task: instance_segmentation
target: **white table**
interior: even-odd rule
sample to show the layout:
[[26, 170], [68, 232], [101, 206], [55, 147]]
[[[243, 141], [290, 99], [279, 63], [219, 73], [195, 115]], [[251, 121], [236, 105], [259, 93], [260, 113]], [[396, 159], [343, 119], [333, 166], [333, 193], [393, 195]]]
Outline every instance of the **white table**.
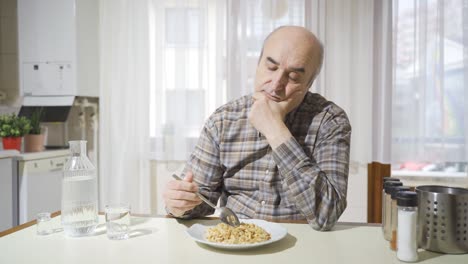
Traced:
[[[396, 257], [396, 253], [390, 250], [388, 243], [383, 237], [380, 226], [357, 226], [338, 224], [332, 232], [319, 232], [314, 230], [306, 224], [282, 224], [288, 231], [288, 235], [284, 239], [269, 245], [244, 251], [233, 251], [217, 249], [196, 243], [185, 232], [188, 226], [195, 223], [205, 223], [212, 220], [192, 220], [182, 221], [170, 218], [158, 217], [132, 217], [132, 231], [130, 240], [114, 241], [108, 240], [103, 225], [99, 227], [95, 236], [76, 238], [65, 237], [62, 231], [46, 236], [37, 236], [35, 225], [20, 230], [4, 236], [0, 238], [0, 263], [81, 263], [214, 263], [218, 264], [277, 263], [365, 263], [373, 264], [382, 263], [400, 263]], [[468, 254], [460, 255], [446, 255], [421, 251], [419, 263], [438, 263], [449, 264], [453, 263], [468, 264]], [[60, 216], [52, 218], [54, 226], [60, 227]], [[104, 223], [101, 215], [100, 222]]]

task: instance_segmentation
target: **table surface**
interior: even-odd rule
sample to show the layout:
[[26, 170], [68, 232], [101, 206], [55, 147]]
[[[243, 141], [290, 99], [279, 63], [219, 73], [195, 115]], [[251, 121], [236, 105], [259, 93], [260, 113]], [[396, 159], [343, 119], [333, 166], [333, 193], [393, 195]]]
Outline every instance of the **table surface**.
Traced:
[[[333, 231], [325, 232], [316, 231], [306, 224], [290, 223], [281, 223], [288, 231], [287, 236], [280, 241], [260, 247], [247, 250], [222, 250], [197, 243], [186, 234], [186, 229], [195, 223], [212, 224], [217, 220], [200, 219], [196, 220], [180, 220], [164, 217], [142, 217], [132, 216], [132, 229], [129, 240], [112, 241], [108, 239], [105, 233], [104, 220], [101, 214], [100, 223], [94, 236], [75, 238], [66, 237], [61, 231], [45, 236], [36, 236], [36, 226], [21, 227], [0, 234], [0, 263], [215, 263], [219, 264], [268, 263], [385, 263], [400, 263], [395, 252], [390, 250], [388, 241], [384, 240], [380, 226], [362, 226], [347, 224], [337, 224]], [[445, 264], [458, 263], [468, 263], [468, 254], [458, 255], [447, 255], [424, 251], [419, 251], [419, 263], [441, 263]], [[60, 228], [60, 216], [52, 218], [51, 223], [54, 227]]]

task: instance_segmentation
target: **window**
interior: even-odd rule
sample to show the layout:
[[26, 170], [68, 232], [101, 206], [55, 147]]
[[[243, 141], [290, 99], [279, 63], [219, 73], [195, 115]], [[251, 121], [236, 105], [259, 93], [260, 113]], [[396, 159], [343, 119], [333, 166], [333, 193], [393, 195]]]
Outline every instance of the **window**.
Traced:
[[[151, 22], [151, 69], [150, 122], [151, 151], [155, 160], [186, 160], [196, 144], [200, 132], [206, 119], [215, 109], [228, 101], [252, 92], [255, 70], [264, 38], [275, 28], [286, 24], [305, 25], [304, 0], [265, 0], [259, 1], [241, 0], [235, 1], [203, 0], [178, 1], [174, 0], [154, 1]], [[234, 9], [239, 13], [235, 15], [230, 14]]]
[[392, 104], [392, 158], [394, 170], [434, 172], [445, 174], [455, 174], [466, 175], [468, 155], [467, 134], [467, 91], [466, 44], [468, 29], [467, 2], [462, 0], [439, 0], [419, 1], [395, 0], [394, 5], [394, 86]]
[[152, 77], [150, 103], [150, 126], [151, 150], [154, 159], [175, 160], [185, 160], [194, 147], [203, 124], [208, 115], [224, 101], [222, 96], [225, 92], [224, 74], [222, 59], [225, 53], [224, 46], [220, 44], [225, 35], [224, 26], [225, 13], [218, 11], [224, 9], [222, 3], [212, 0], [188, 1], [183, 2], [167, 0], [167, 1], [153, 1], [154, 10], [152, 20], [151, 52], [152, 60], [151, 67]]

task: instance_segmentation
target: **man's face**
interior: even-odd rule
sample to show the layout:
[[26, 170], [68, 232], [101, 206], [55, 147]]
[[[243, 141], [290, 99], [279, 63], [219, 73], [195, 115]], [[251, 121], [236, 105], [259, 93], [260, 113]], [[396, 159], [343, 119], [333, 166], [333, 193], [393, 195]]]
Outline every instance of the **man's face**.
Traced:
[[287, 102], [288, 113], [298, 106], [302, 101], [308, 89], [308, 85], [315, 69], [313, 62], [311, 47], [309, 42], [286, 33], [279, 32], [272, 35], [265, 43], [262, 57], [257, 67], [255, 81], [255, 91], [264, 93], [268, 99], [277, 102]]

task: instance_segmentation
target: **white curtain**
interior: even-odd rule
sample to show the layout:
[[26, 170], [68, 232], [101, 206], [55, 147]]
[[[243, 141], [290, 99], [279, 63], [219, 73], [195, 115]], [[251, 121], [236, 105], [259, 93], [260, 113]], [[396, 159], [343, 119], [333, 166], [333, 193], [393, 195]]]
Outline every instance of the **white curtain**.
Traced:
[[383, 0], [357, 0], [351, 1], [329, 0], [318, 0], [309, 2], [308, 11], [313, 16], [307, 21], [307, 25], [322, 41], [325, 48], [325, 58], [324, 65], [313, 90], [318, 92], [345, 109], [352, 125], [350, 172], [348, 180], [348, 208], [341, 218], [353, 221], [366, 221], [367, 207], [367, 164], [372, 161], [390, 163], [391, 121], [391, 97], [387, 96], [392, 92], [391, 14], [391, 1]]
[[238, 0], [117, 0], [101, 0], [101, 94], [100, 173], [101, 204], [116, 201], [127, 201], [143, 213], [151, 207], [148, 158], [160, 161], [184, 161], [192, 150], [204, 121], [216, 108], [230, 100], [252, 92], [254, 75], [263, 40], [274, 28], [283, 25], [302, 25], [312, 30], [325, 45], [325, 62], [322, 71], [311, 90], [320, 93], [345, 109], [353, 126], [348, 197], [348, 206], [354, 214], [349, 219], [365, 221], [366, 211], [367, 163], [374, 161], [400, 163], [407, 160], [452, 162], [456, 168], [468, 170], [466, 164], [468, 149], [466, 142], [468, 121], [466, 106], [468, 71], [464, 66], [467, 59], [468, 26], [462, 24], [466, 17], [468, 7], [463, 6], [463, 0], [412, 0], [356, 0], [352, 1], [330, 0], [264, 0], [260, 1]]
[[149, 152], [149, 66], [148, 56], [149, 52], [149, 29], [148, 0], [100, 0], [100, 61], [101, 65], [100, 110], [100, 137], [99, 174], [100, 208], [109, 203], [129, 203], [132, 207], [132, 211], [138, 213], [149, 213], [150, 205], [150, 183], [148, 158]]
[[459, 174], [467, 176], [468, 168], [467, 164], [468, 156], [468, 109], [466, 105], [468, 96], [468, 69], [467, 65], [468, 53], [468, 8], [467, 1], [461, 0], [442, 0], [419, 1], [394, 0], [394, 46], [396, 50], [394, 63], [395, 75], [395, 84], [393, 94], [393, 127], [392, 157], [395, 167], [410, 171], [445, 172], [446, 176]]
[[226, 16], [225, 1], [207, 0], [173, 0], [159, 1], [153, 0], [151, 4], [150, 13], [150, 72], [152, 72], [150, 102], [150, 121], [151, 151], [153, 159], [160, 160], [186, 160], [197, 140], [199, 133], [208, 114], [212, 112], [226, 100], [226, 53], [225, 22]]
[[234, 99], [251, 91], [259, 53], [265, 37], [275, 28], [282, 25], [299, 25], [307, 27], [321, 39], [325, 47], [325, 60], [323, 69], [310, 91], [320, 93], [345, 109], [349, 116], [353, 128], [351, 153], [352, 167], [362, 166], [366, 167], [368, 162], [373, 161], [390, 162], [391, 121], [392, 61], [391, 39], [392, 35], [392, 8], [391, 1], [358, 0], [350, 1], [331, 0], [293, 1], [228, 1], [228, 52], [228, 74], [227, 78], [228, 88], [228, 99]]
[[374, 1], [373, 46], [373, 86], [372, 109], [372, 161], [378, 161], [384, 163], [391, 163], [392, 115], [392, 103], [393, 79], [393, 40], [392, 42], [393, 30], [392, 18], [393, 10], [392, 1], [382, 0]]
[[[267, 0], [259, 1], [237, 0], [215, 1], [206, 0], [190, 1], [155, 1], [155, 42], [154, 67], [156, 75], [153, 98], [152, 150], [157, 160], [185, 160], [191, 151], [204, 120], [216, 107], [228, 101], [252, 92], [256, 66], [264, 38], [274, 29], [282, 25], [298, 25], [305, 26], [315, 32], [325, 45], [325, 62], [323, 70], [311, 90], [322, 94], [344, 108], [348, 114], [353, 128], [351, 152], [351, 168], [349, 180], [349, 207], [353, 207], [348, 219], [366, 221], [366, 197], [361, 194], [367, 192], [367, 163], [374, 160], [389, 162], [391, 103], [383, 98], [391, 93], [391, 16], [391, 2], [366, 0], [347, 1], [333, 0]], [[184, 34], [188, 30], [199, 37], [190, 40], [190, 35], [176, 39], [169, 30]], [[206, 66], [211, 56], [216, 57], [212, 61], [213, 69]], [[213, 82], [214, 87], [201, 81], [205, 77]], [[194, 61], [190, 61], [191, 52], [199, 54]], [[210, 30], [208, 21], [215, 21], [216, 26]], [[168, 14], [175, 17], [180, 14], [178, 19], [167, 19]], [[206, 40], [208, 31], [213, 42]], [[171, 93], [181, 101], [171, 99]], [[173, 51], [182, 55], [171, 55]], [[196, 95], [197, 88], [202, 95]], [[205, 10], [217, 10], [212, 13]], [[197, 117], [195, 123], [193, 115]]]
[[374, 72], [373, 56], [374, 46], [374, 9], [374, 1], [370, 0], [342, 1], [333, 0], [331, 1], [317, 1], [319, 8], [323, 10], [318, 15], [317, 24], [322, 21], [321, 30], [318, 37], [322, 39], [325, 49], [325, 60], [323, 70], [320, 76], [318, 91], [328, 99], [333, 101], [346, 110], [353, 129], [351, 144], [351, 170], [364, 166], [373, 159], [372, 154], [373, 146], [372, 142], [373, 108], [372, 102], [374, 94], [373, 76]]
[[282, 25], [305, 25], [306, 12], [304, 8], [306, 0], [264, 0], [260, 1], [238, 0], [166, 0], [164, 1], [154, 1], [151, 10], [152, 24], [151, 49], [151, 72], [155, 74], [151, 84], [150, 121], [151, 151], [153, 159], [161, 161], [186, 160], [192, 151], [205, 120], [216, 108], [229, 101], [252, 92], [255, 70], [264, 38], [275, 28]]
[[310, 16], [305, 9], [307, 1], [303, 0], [264, 0], [260, 1], [238, 0], [229, 0], [227, 3], [227, 39], [227, 84], [227, 99], [232, 100], [253, 92], [253, 85], [255, 76], [255, 72], [263, 42], [266, 36], [276, 28], [285, 25], [292, 25], [305, 26], [306, 17]]
[[[153, 100], [151, 133], [155, 138], [153, 151], [158, 159], [167, 160], [178, 159], [184, 161], [192, 146], [176, 147], [183, 142], [188, 142], [187, 136], [196, 138], [205, 118], [217, 107], [226, 102], [252, 92], [256, 66], [264, 38], [274, 29], [282, 25], [299, 25], [307, 27], [317, 34], [325, 46], [325, 63], [321, 74], [311, 90], [322, 94], [344, 108], [349, 115], [353, 128], [352, 149], [352, 163], [364, 165], [373, 160], [389, 162], [390, 150], [390, 122], [383, 123], [391, 119], [391, 104], [383, 98], [391, 94], [392, 75], [391, 52], [391, 1], [357, 0], [353, 1], [321, 0], [306, 1], [302, 0], [226, 1], [201, 0], [195, 1], [181, 1], [167, 0], [154, 2], [155, 22], [154, 66], [155, 78]], [[177, 154], [172, 148], [182, 149], [184, 153]], [[213, 42], [209, 42], [207, 35], [212, 35]], [[217, 23], [216, 27], [208, 28], [213, 23]], [[208, 62], [215, 66], [210, 69]]]
[[[101, 5], [101, 53], [102, 77], [101, 110], [101, 202], [116, 200], [128, 200], [143, 213], [151, 206], [149, 192], [148, 157], [161, 161], [185, 160], [192, 150], [204, 121], [213, 110], [228, 101], [252, 92], [254, 75], [263, 40], [274, 28], [283, 25], [303, 25], [315, 32], [325, 45], [325, 62], [323, 71], [311, 90], [320, 93], [344, 108], [347, 112], [353, 127], [349, 200], [349, 206], [362, 209], [352, 218], [365, 220], [365, 198], [361, 194], [366, 192], [366, 165], [370, 160], [387, 159], [388, 153], [378, 153], [388, 141], [387, 128], [373, 129], [376, 125], [381, 125], [380, 120], [388, 118], [388, 104], [380, 103], [376, 106], [372, 102], [385, 96], [391, 83], [387, 75], [389, 71], [388, 32], [380, 33], [381, 28], [387, 30], [390, 17], [387, 1], [357, 0], [352, 2], [335, 0], [265, 0], [261, 1], [235, 0], [187, 0], [103, 1]], [[379, 73], [378, 78], [374, 79], [374, 73]]]

